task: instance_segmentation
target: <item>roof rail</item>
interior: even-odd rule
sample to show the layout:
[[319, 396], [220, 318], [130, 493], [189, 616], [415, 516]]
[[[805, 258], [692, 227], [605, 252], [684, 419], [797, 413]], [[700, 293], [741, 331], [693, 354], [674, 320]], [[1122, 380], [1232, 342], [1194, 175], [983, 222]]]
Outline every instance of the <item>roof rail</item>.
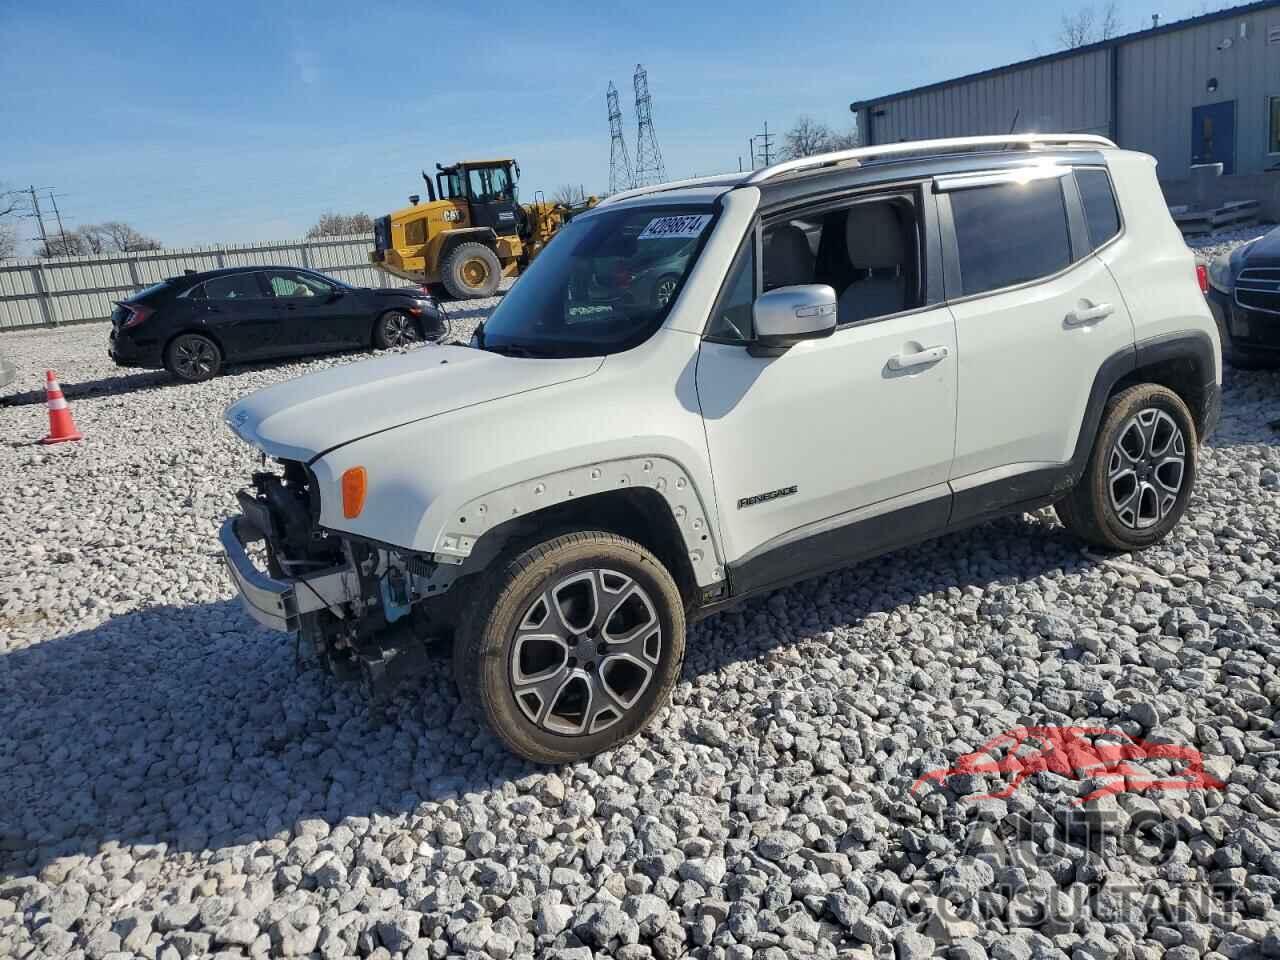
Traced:
[[747, 174], [743, 172], [704, 176], [673, 181], [622, 191], [602, 199], [596, 206], [601, 206], [627, 199], [653, 193], [664, 192], [690, 187], [740, 183]]
[[754, 172], [744, 180], [743, 184], [758, 184], [785, 174], [851, 161], [856, 162], [884, 157], [934, 154], [954, 151], [1005, 148], [1029, 149], [1040, 146], [1086, 146], [1100, 148], [1115, 148], [1116, 144], [1105, 137], [1089, 134], [1014, 134], [921, 140], [854, 148], [785, 161]]

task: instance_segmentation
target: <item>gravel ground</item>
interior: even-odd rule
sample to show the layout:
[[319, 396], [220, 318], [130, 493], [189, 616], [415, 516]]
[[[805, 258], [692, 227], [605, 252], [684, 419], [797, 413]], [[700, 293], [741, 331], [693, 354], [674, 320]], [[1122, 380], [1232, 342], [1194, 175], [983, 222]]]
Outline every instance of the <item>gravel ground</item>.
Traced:
[[1257, 225], [1216, 232], [1209, 235], [1188, 240], [1188, 245], [1202, 260], [1209, 261], [1245, 242], [1258, 238], [1275, 228], [1276, 224], [1264, 223]]
[[[0, 957], [273, 956], [656, 958], [823, 957], [992, 960], [1239, 960], [1280, 956], [1280, 615], [1280, 445], [1268, 422], [1280, 416], [1280, 373], [1227, 373], [1224, 423], [1202, 455], [1200, 481], [1187, 518], [1164, 545], [1139, 555], [1104, 557], [1083, 550], [1046, 514], [996, 522], [779, 592], [694, 626], [674, 702], [638, 740], [592, 761], [548, 771], [508, 756], [457, 696], [445, 667], [372, 719], [354, 686], [336, 684], [240, 612], [217, 557], [215, 532], [256, 460], [219, 422], [223, 407], [250, 390], [359, 355], [242, 369], [203, 385], [175, 386], [156, 373], [121, 374], [105, 358], [105, 325], [4, 336], [3, 344], [33, 387], [46, 365], [60, 372], [85, 442], [46, 448], [31, 445], [47, 423], [37, 395], [0, 409], [0, 471], [10, 487], [0, 502]], [[948, 766], [1002, 731], [1024, 725], [1096, 726], [1203, 751], [1211, 790], [1143, 789], [1133, 769], [1128, 792], [1077, 805], [1105, 782], [1036, 771], [1008, 798], [979, 798], [1004, 782], [973, 771], [912, 789], [921, 773]], [[488, 304], [466, 304], [459, 326], [485, 315]]]

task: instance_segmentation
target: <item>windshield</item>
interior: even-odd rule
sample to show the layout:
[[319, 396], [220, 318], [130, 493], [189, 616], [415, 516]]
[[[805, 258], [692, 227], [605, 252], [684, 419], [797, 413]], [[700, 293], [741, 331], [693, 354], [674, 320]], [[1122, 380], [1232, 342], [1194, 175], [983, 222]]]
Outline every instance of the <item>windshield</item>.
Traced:
[[714, 217], [709, 207], [643, 208], [605, 212], [574, 220], [567, 224], [513, 286], [485, 324], [478, 345], [490, 351], [527, 356], [601, 356], [629, 349], [644, 341], [660, 326], [685, 279]]

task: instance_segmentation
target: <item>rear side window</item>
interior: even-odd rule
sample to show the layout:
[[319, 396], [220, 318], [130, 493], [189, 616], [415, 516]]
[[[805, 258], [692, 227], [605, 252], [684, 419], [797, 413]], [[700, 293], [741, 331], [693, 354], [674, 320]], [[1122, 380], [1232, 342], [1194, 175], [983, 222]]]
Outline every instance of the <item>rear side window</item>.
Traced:
[[261, 298], [263, 295], [259, 286], [256, 274], [250, 273], [221, 276], [209, 279], [204, 284], [206, 297], [212, 300]]
[[1121, 227], [1114, 193], [1108, 174], [1102, 169], [1076, 169], [1075, 176], [1083, 205], [1093, 250], [1097, 249], [1117, 234]]
[[950, 194], [961, 272], [963, 294], [968, 296], [1015, 285], [1048, 276], [1068, 267], [1072, 261], [1066, 207], [1059, 178], [954, 190]]

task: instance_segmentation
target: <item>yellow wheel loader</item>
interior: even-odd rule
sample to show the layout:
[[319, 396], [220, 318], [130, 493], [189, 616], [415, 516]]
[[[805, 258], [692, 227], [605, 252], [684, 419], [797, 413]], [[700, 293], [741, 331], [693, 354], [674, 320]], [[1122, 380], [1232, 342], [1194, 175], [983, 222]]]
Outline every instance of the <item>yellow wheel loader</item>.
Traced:
[[432, 288], [443, 287], [452, 298], [463, 299], [493, 296], [502, 278], [519, 274], [573, 214], [596, 203], [594, 196], [573, 207], [536, 198], [533, 203], [520, 205], [517, 194], [519, 164], [513, 159], [463, 161], [448, 167], [438, 164], [434, 181], [423, 171], [428, 197], [424, 203], [418, 195], [410, 196], [410, 206], [375, 220], [375, 248], [369, 257], [375, 266], [393, 275]]

